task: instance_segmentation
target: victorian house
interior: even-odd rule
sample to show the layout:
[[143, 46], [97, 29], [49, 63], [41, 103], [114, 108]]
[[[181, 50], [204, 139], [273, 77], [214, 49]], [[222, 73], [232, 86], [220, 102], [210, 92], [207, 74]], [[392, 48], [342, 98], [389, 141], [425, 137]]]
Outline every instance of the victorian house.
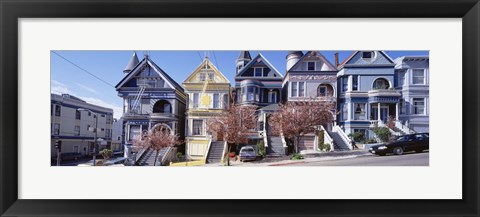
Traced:
[[186, 95], [182, 87], [163, 70], [153, 62], [149, 55], [145, 55], [140, 62], [135, 52], [124, 70], [124, 78], [115, 86], [119, 97], [123, 98], [123, 115], [121, 119], [123, 122], [122, 144], [127, 144], [132, 143], [135, 138], [143, 132], [153, 129], [159, 126], [164, 126], [183, 140], [185, 126]]
[[249, 51], [242, 51], [236, 61], [236, 66], [235, 87], [234, 91], [235, 95], [235, 103], [242, 105], [253, 105], [258, 106], [259, 111], [258, 116], [258, 127], [249, 132], [252, 144], [256, 144], [259, 140], [263, 140], [268, 154], [273, 155], [284, 155], [286, 145], [279, 137], [269, 136], [268, 118], [268, 114], [276, 110], [282, 98], [282, 89], [283, 75], [260, 53], [253, 58], [252, 59]]
[[403, 131], [429, 132], [429, 56], [404, 56], [395, 59], [395, 72], [396, 76], [395, 89], [401, 92], [402, 96], [399, 103], [399, 115], [398, 120], [401, 122], [396, 126], [401, 127], [406, 127]]
[[207, 125], [208, 119], [222, 114], [223, 111], [228, 108], [230, 100], [230, 91], [231, 87], [230, 82], [215, 66], [206, 56], [201, 64], [193, 71], [183, 83], [185, 91], [188, 96], [188, 106], [186, 122], [187, 129], [186, 132], [186, 155], [188, 159], [201, 160], [207, 159], [210, 162], [218, 162], [223, 154], [225, 147], [225, 143], [221, 135], [209, 135], [207, 131]]
[[[311, 101], [320, 103], [324, 102], [335, 103], [337, 95], [337, 67], [331, 63], [318, 51], [308, 51], [304, 55], [302, 51], [289, 51], [286, 57], [286, 70], [287, 70], [283, 84], [284, 99], [288, 102], [303, 101]], [[318, 146], [314, 143], [316, 142], [315, 134], [303, 136], [299, 142], [298, 149], [299, 151], [308, 150], [316, 150]], [[331, 130], [335, 123], [331, 123], [324, 126], [326, 129]], [[335, 109], [331, 111], [334, 120], [336, 111]], [[338, 54], [336, 57], [336, 64], [338, 64]]]
[[404, 126], [398, 121], [399, 119], [402, 98], [401, 91], [395, 88], [396, 83], [395, 64], [393, 60], [383, 51], [356, 51], [341, 64], [338, 76], [338, 89], [339, 93], [338, 106], [339, 112], [338, 124], [342, 126], [346, 134], [360, 132], [368, 138], [376, 137], [371, 130], [374, 126], [387, 126], [395, 134], [403, 133]]

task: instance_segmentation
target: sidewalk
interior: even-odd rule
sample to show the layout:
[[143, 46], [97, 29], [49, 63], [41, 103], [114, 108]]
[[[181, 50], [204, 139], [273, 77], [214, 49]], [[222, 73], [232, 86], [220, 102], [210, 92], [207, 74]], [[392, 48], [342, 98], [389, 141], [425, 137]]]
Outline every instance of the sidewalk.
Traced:
[[[269, 158], [257, 161], [248, 162], [232, 161], [230, 162], [231, 166], [253, 167], [264, 166], [286, 166], [294, 164], [301, 164], [314, 162], [327, 161], [332, 160], [345, 159], [371, 155], [367, 150], [360, 149], [358, 150], [344, 151], [321, 153], [308, 153], [303, 155], [305, 159], [299, 160], [289, 160], [288, 156], [275, 159], [276, 158]], [[203, 166], [225, 166], [221, 163], [216, 163], [214, 164], [207, 164]]]

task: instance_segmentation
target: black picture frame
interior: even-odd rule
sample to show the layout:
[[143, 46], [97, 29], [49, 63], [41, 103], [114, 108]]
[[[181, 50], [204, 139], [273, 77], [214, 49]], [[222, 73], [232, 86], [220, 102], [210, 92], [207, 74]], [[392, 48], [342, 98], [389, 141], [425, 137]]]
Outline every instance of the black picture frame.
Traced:
[[[276, 0], [151, 0], [136, 1], [132, 0], [104, 1], [82, 0], [0, 0], [1, 38], [0, 81], [0, 213], [4, 216], [479, 216], [479, 132], [479, 73], [480, 5], [477, 0], [299, 0], [294, 1]], [[17, 198], [18, 180], [17, 162], [18, 158], [18, 64], [18, 18], [76, 18], [78, 17], [100, 18], [139, 17], [212, 17], [216, 18], [233, 17], [300, 17], [304, 18], [319, 17], [370, 17], [374, 18], [395, 17], [422, 18], [462, 18], [462, 37], [463, 127], [462, 139], [463, 151], [463, 200], [457, 200], [21, 200]]]

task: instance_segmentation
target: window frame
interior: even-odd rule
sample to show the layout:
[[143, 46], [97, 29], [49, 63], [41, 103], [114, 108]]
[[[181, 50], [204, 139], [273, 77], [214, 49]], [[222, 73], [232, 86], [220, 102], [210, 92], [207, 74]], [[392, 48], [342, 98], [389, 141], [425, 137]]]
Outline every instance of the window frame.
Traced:
[[192, 108], [198, 108], [199, 106], [199, 93], [193, 93], [192, 98]]
[[[203, 119], [193, 119], [192, 122], [192, 135], [196, 136], [203, 135]], [[195, 123], [200, 123], [200, 125], [198, 127], [198, 132], [196, 131], [197, 129]]]
[[214, 109], [216, 109], [220, 108], [220, 94], [218, 93], [214, 93], [213, 96], [213, 105], [212, 105]]
[[76, 136], [80, 136], [80, 126], [79, 125], [75, 125], [74, 128], [74, 135]]
[[[263, 67], [256, 67], [252, 68], [254, 69], [253, 73], [253, 77], [263, 77], [263, 73], [264, 69]], [[260, 74], [261, 75], [257, 76], [257, 69], [261, 69]]]
[[61, 105], [55, 105], [55, 116], [60, 117], [61, 115]]
[[53, 128], [53, 135], [60, 135], [60, 124], [58, 123], [54, 123]]
[[[414, 68], [412, 69], [411, 70], [412, 77], [411, 82], [411, 84], [414, 85], [425, 85], [426, 83], [426, 74], [425, 69], [418, 68]], [[421, 70], [422, 72], [423, 83], [415, 83], [415, 78], [420, 76], [415, 76], [415, 71], [419, 72], [417, 71]]]
[[352, 75], [352, 91], [358, 91], [359, 89], [359, 75]]
[[298, 82], [291, 82], [291, 97], [298, 97]]
[[[412, 98], [412, 114], [415, 115], [426, 115], [426, 98]], [[417, 108], [416, 102], [415, 101], [418, 100], [422, 100], [423, 104], [423, 113], [418, 113], [416, 112]]]
[[298, 97], [305, 97], [306, 93], [305, 95], [306, 90], [305, 85], [306, 87], [306, 82], [298, 82]]
[[[367, 119], [367, 110], [366, 112], [367, 108], [367, 103], [360, 103], [354, 103], [353, 120], [362, 121], [366, 121]], [[361, 112], [360, 113], [359, 117], [361, 117], [362, 111], [363, 113], [363, 120], [362, 118], [357, 118], [357, 105], [360, 105]], [[363, 104], [363, 110], [362, 108], [361, 104]]]
[[[306, 64], [306, 71], [316, 71], [316, 62], [314, 61], [307, 61]], [[313, 63], [313, 69], [310, 69], [310, 65], [308, 64], [310, 64]]]

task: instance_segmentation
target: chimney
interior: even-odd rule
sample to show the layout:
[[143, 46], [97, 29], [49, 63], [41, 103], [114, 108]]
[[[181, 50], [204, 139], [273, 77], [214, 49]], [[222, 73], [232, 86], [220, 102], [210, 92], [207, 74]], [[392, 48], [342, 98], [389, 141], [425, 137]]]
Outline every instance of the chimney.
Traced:
[[338, 67], [339, 65], [338, 53], [336, 53], [334, 54], [335, 58], [335, 66]]

